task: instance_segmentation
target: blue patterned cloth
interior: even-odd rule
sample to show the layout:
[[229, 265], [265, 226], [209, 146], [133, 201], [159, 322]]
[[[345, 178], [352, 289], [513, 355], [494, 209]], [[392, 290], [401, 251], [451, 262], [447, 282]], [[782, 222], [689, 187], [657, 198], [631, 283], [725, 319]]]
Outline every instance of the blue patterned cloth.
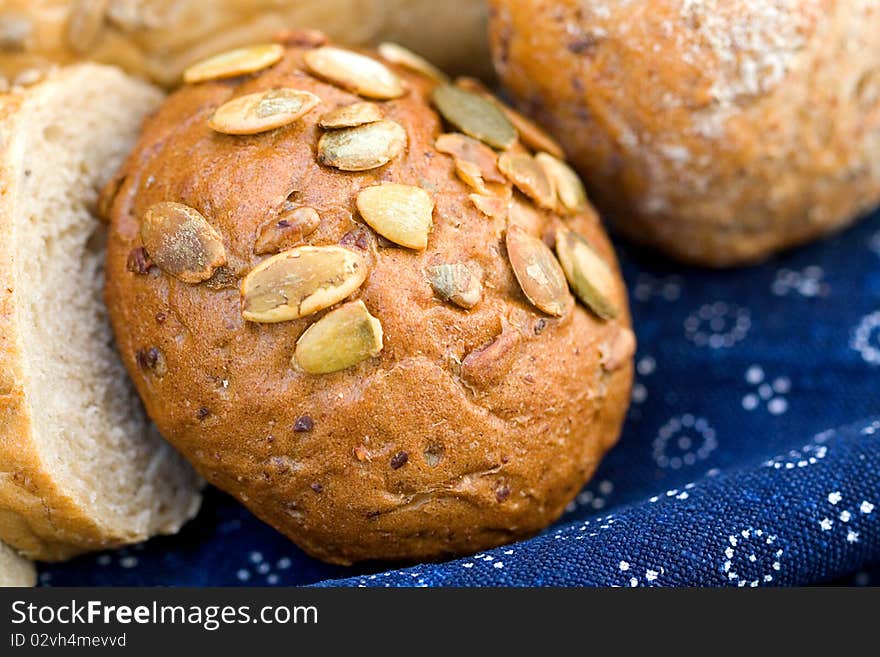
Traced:
[[564, 585], [645, 586], [702, 585], [757, 586], [826, 583], [880, 585], [880, 217], [879, 213], [841, 235], [752, 268], [723, 272], [687, 270], [624, 245], [621, 252], [640, 344], [632, 406], [620, 443], [560, 520], [540, 536], [524, 542], [445, 563], [390, 569], [382, 564], [345, 568], [326, 565], [309, 558], [226, 496], [210, 490], [202, 513], [180, 535], [42, 568], [41, 583], [59, 585], [351, 585], [379, 586]]

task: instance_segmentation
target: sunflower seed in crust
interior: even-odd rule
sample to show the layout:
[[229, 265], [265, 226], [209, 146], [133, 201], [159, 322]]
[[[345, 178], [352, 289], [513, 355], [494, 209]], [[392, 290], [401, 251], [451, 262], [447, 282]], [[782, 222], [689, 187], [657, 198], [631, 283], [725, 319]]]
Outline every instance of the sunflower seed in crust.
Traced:
[[331, 46], [325, 46], [304, 53], [304, 61], [309, 70], [318, 77], [345, 89], [367, 98], [384, 100], [397, 98], [404, 94], [405, 89], [399, 77], [383, 64], [370, 57], [348, 50]]
[[560, 317], [565, 314], [570, 296], [564, 273], [552, 252], [543, 241], [530, 235], [517, 225], [511, 225], [508, 229], [506, 239], [508, 255], [515, 275], [525, 295], [534, 306], [550, 315]]
[[313, 207], [301, 206], [283, 212], [262, 228], [254, 246], [254, 254], [261, 254], [276, 253], [284, 249], [294, 246], [316, 230], [322, 221], [318, 212]]
[[498, 157], [496, 153], [479, 141], [459, 133], [448, 133], [439, 136], [435, 142], [435, 148], [442, 153], [450, 155], [456, 159], [473, 163], [478, 167], [481, 176], [486, 182], [507, 183], [506, 179], [497, 167]]
[[245, 95], [232, 99], [219, 107], [208, 121], [208, 125], [217, 132], [232, 135], [251, 135], [275, 129], [292, 123], [310, 111], [320, 103], [320, 98], [309, 92], [286, 88], [280, 88]]
[[382, 120], [383, 115], [378, 105], [370, 102], [357, 102], [350, 105], [337, 108], [323, 115], [319, 122], [321, 128], [331, 130], [354, 127]]
[[161, 202], [152, 206], [146, 211], [140, 226], [140, 236], [144, 247], [151, 260], [163, 271], [187, 283], [198, 283], [209, 279], [217, 268], [226, 264], [227, 260], [221, 236], [197, 210], [181, 203]]
[[71, 4], [67, 28], [67, 39], [71, 47], [76, 53], [83, 54], [88, 52], [96, 43], [105, 25], [105, 18], [110, 0], [74, 0]]
[[615, 318], [620, 312], [611, 300], [615, 287], [614, 275], [610, 267], [584, 238], [576, 232], [560, 227], [556, 234], [556, 250], [568, 281], [578, 298], [599, 317], [606, 320]]
[[583, 185], [577, 174], [563, 161], [546, 152], [536, 154], [535, 159], [553, 183], [559, 201], [563, 210], [569, 214], [576, 214], [585, 210], [587, 206], [587, 196]]
[[383, 333], [380, 321], [370, 313], [362, 301], [358, 300], [346, 304], [330, 312], [313, 324], [302, 334], [297, 342], [292, 363], [308, 373], [318, 375], [344, 370], [379, 354], [383, 346]]
[[499, 157], [498, 167], [518, 189], [532, 199], [541, 207], [547, 209], [556, 209], [556, 191], [552, 181], [547, 175], [544, 170], [532, 156], [524, 154], [504, 153]]
[[431, 229], [434, 203], [429, 193], [418, 187], [394, 183], [385, 183], [364, 188], [358, 195], [356, 203], [359, 211], [364, 220], [378, 233], [394, 243], [417, 250], [423, 250], [427, 247], [428, 235]]
[[508, 201], [495, 195], [485, 195], [477, 193], [473, 193], [468, 196], [480, 212], [490, 218], [502, 219], [508, 216]]
[[435, 88], [432, 94], [432, 101], [442, 116], [452, 125], [467, 135], [483, 142], [494, 148], [501, 149], [509, 148], [516, 142], [517, 134], [514, 127], [497, 106], [476, 93], [450, 85], [442, 85]]
[[259, 71], [275, 64], [283, 57], [284, 47], [278, 43], [256, 45], [232, 50], [222, 53], [201, 61], [187, 68], [182, 75], [185, 83], [195, 83], [215, 79], [234, 77]]
[[387, 119], [355, 127], [329, 131], [322, 136], [318, 144], [318, 159], [321, 164], [346, 171], [362, 171], [377, 168], [386, 164], [405, 149], [407, 142], [406, 131], [397, 123]]
[[385, 60], [421, 74], [438, 82], [448, 82], [448, 76], [439, 69], [424, 58], [408, 49], [398, 44], [390, 42], [383, 42], [378, 47], [378, 52]]
[[437, 296], [445, 301], [449, 301], [467, 310], [478, 304], [482, 297], [482, 283], [469, 266], [461, 263], [452, 263], [429, 267], [427, 271], [428, 277], [432, 287]]
[[258, 265], [243, 280], [240, 288], [243, 318], [248, 321], [262, 323], [274, 323], [288, 321], [307, 316], [340, 302], [357, 290], [363, 283], [367, 274], [367, 265], [362, 255], [352, 250], [334, 245], [324, 246], [302, 246], [285, 251], [269, 258]]

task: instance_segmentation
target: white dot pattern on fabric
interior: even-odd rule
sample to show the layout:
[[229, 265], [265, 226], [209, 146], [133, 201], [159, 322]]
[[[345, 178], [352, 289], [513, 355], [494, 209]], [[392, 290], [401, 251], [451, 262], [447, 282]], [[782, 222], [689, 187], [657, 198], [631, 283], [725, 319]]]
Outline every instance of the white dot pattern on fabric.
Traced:
[[823, 269], [817, 266], [810, 266], [800, 271], [783, 268], [779, 270], [771, 286], [772, 293], [777, 296], [786, 296], [792, 293], [808, 298], [828, 296], [830, 289], [827, 283], [823, 280], [825, 275]]
[[864, 317], [856, 327], [852, 334], [852, 338], [850, 343], [851, 347], [859, 353], [864, 361], [873, 365], [880, 365], [880, 309]]
[[707, 458], [717, 448], [718, 444], [715, 430], [711, 427], [706, 419], [689, 414], [685, 414], [670, 419], [667, 423], [660, 428], [657, 435], [652, 444], [652, 455], [658, 466], [675, 470], [692, 465]]
[[815, 464], [827, 457], [828, 451], [828, 447], [824, 443], [835, 434], [833, 430], [816, 434], [813, 439], [813, 443], [808, 444], [798, 450], [790, 450], [786, 455], [779, 455], [769, 460], [764, 463], [765, 467], [769, 467], [779, 470], [792, 470], [807, 467]]
[[614, 490], [614, 484], [610, 480], [604, 479], [595, 484], [591, 483], [577, 495], [575, 499], [566, 506], [566, 512], [572, 512], [582, 507], [594, 509], [598, 511], [606, 507], [608, 503], [608, 499]]
[[771, 381], [767, 380], [764, 369], [759, 365], [755, 364], [750, 366], [746, 371], [744, 378], [747, 384], [754, 389], [743, 396], [741, 404], [746, 411], [754, 411], [765, 405], [768, 412], [772, 415], [782, 415], [788, 410], [788, 402], [786, 396], [791, 390], [791, 380], [785, 376], [776, 377]]
[[672, 302], [676, 301], [680, 298], [683, 284], [683, 279], [677, 275], [662, 277], [655, 277], [649, 274], [644, 273], [640, 273], [632, 292], [633, 299], [640, 302], [646, 302], [655, 298], [667, 302]]
[[634, 383], [632, 390], [632, 402], [635, 404], [641, 404], [645, 402], [648, 395], [646, 387], [641, 383]]
[[782, 559], [785, 551], [778, 543], [778, 537], [761, 529], [747, 528], [731, 534], [727, 538], [727, 545], [724, 550], [720, 568], [723, 577], [729, 585], [756, 587], [772, 583], [782, 568]]
[[848, 501], [840, 490], [833, 490], [828, 492], [825, 500], [829, 506], [824, 515], [816, 521], [821, 532], [833, 532], [837, 526], [847, 544], [854, 544], [860, 542], [862, 520], [871, 514], [875, 508], [873, 503], [868, 500], [855, 501], [855, 500]]
[[685, 337], [694, 344], [701, 347], [707, 346], [713, 349], [729, 348], [745, 339], [752, 326], [750, 310], [739, 306], [718, 301], [712, 304], [706, 304], [687, 317], [684, 323]]
[[238, 569], [236, 573], [236, 579], [241, 582], [250, 582], [257, 578], [262, 578], [263, 583], [273, 586], [281, 583], [281, 577], [279, 573], [290, 570], [293, 563], [291, 557], [282, 557], [276, 560], [273, 565], [271, 560], [266, 558], [262, 552], [258, 551], [250, 551], [246, 557], [246, 565]]
[[652, 374], [656, 369], [656, 362], [654, 358], [650, 356], [643, 356], [637, 363], [636, 369], [639, 375], [646, 376]]
[[650, 355], [645, 355], [638, 359], [635, 369], [637, 376], [633, 383], [631, 395], [632, 405], [629, 410], [631, 417], [638, 420], [641, 416], [641, 409], [635, 407], [644, 403], [648, 397], [648, 390], [644, 382], [645, 378], [649, 377], [655, 373], [657, 369], [657, 363], [655, 358]]

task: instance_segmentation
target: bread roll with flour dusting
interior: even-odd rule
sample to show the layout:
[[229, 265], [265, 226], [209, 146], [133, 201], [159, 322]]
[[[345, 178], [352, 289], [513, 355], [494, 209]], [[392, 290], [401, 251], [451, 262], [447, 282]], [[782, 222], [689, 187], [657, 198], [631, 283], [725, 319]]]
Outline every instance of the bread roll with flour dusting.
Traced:
[[756, 261], [844, 226], [880, 200], [880, 2], [876, 0], [675, 0], [491, 0], [491, 34], [496, 68], [517, 102], [564, 142], [568, 154], [585, 178], [592, 198], [622, 233], [685, 260], [717, 267]]

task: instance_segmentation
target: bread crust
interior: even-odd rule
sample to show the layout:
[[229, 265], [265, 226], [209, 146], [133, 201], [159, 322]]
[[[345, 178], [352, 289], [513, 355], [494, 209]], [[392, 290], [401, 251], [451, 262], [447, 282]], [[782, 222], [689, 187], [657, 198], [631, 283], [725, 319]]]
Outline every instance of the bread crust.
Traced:
[[[26, 392], [24, 361], [26, 357], [18, 316], [22, 293], [16, 289], [15, 259], [23, 256], [15, 249], [13, 222], [19, 211], [17, 186], [29, 173], [24, 170], [20, 155], [22, 127], [30, 103], [42, 97], [43, 87], [39, 85], [15, 94], [0, 94], [0, 235], [5, 236], [0, 241], [0, 539], [30, 558], [48, 561], [62, 560], [83, 552], [126, 544], [148, 538], [140, 532], [124, 533], [110, 526], [86, 504], [73, 498], [55, 474], [63, 465], [45, 462], [34, 434], [34, 418], [40, 408], [33, 408]], [[90, 65], [57, 70], [44, 84], [51, 96], [52, 85], [80, 87], [96, 75], [122, 76], [118, 71]], [[193, 487], [190, 508], [183, 513], [188, 518], [195, 514], [201, 498]]]
[[[433, 142], [445, 129], [427, 101], [432, 82], [395, 66], [409, 91], [402, 98], [380, 103], [382, 114], [406, 128], [408, 148], [384, 167], [350, 174], [318, 164], [315, 149], [322, 132], [317, 124], [323, 113], [362, 99], [303, 72], [303, 49], [289, 48], [280, 63], [252, 77], [187, 86], [172, 95], [151, 121], [123, 170], [124, 181], [112, 209], [112, 227], [108, 251], [106, 298], [122, 355], [150, 414], [164, 435], [189, 458], [205, 479], [230, 493], [312, 555], [339, 564], [368, 559], [424, 559], [476, 550], [533, 534], [555, 519], [593, 472], [602, 455], [616, 442], [628, 403], [632, 374], [630, 350], [610, 372], [601, 366], [616, 338], [630, 329], [626, 295], [612, 248], [592, 209], [565, 220], [594, 244], [614, 271], [612, 301], [621, 310], [618, 319], [605, 322], [573, 301], [564, 318], [550, 318], [531, 306], [519, 288], [504, 251], [505, 219], [489, 219], [468, 199], [473, 190], [456, 176], [452, 159], [436, 150]], [[324, 313], [275, 325], [244, 322], [237, 282], [265, 257], [253, 255], [255, 239], [292, 192], [291, 200], [319, 211], [322, 223], [305, 241], [311, 244], [359, 244], [371, 267], [365, 284], [348, 299], [360, 299], [384, 327], [384, 348], [379, 355], [345, 371], [315, 376], [297, 370], [290, 363], [298, 337]], [[153, 268], [145, 276], [126, 269], [127, 256], [139, 245], [139, 221], [151, 204], [172, 200], [196, 207], [222, 236], [229, 264], [216, 284], [188, 285]], [[423, 253], [393, 246], [360, 223], [354, 201], [360, 188], [390, 181], [423, 187], [435, 200], [434, 225]], [[232, 97], [281, 86], [291, 86], [319, 95], [322, 104], [290, 126], [250, 138], [214, 134], [206, 123], [214, 109]], [[436, 298], [426, 276], [427, 268], [450, 261], [477, 264], [484, 284], [482, 300], [469, 312]], [[165, 373], [160, 377], [138, 362], [137, 351], [156, 347], [164, 356]], [[554, 213], [536, 210], [545, 236], [562, 221]]]
[[585, 178], [593, 198], [621, 232], [683, 260], [711, 266], [729, 266], [753, 261], [843, 227], [880, 200], [880, 4], [875, 0], [787, 0], [728, 2], [721, 0], [665, 0], [618, 3], [601, 0], [491, 0], [491, 37], [496, 70], [517, 101], [564, 141], [568, 153]]
[[68, 63], [85, 59], [116, 65], [166, 86], [176, 85], [184, 68], [200, 59], [231, 48], [271, 39], [277, 32], [294, 28], [317, 28], [350, 45], [376, 44], [382, 41], [397, 41], [434, 60], [437, 65], [452, 72], [489, 76], [491, 71], [485, 27], [486, 11], [483, 3], [470, 0], [448, 0], [442, 4], [429, 0], [197, 0], [111, 0], [103, 3], [72, 0], [5, 0], [0, 15], [0, 72], [11, 80], [31, 68], [43, 68], [50, 63]]

